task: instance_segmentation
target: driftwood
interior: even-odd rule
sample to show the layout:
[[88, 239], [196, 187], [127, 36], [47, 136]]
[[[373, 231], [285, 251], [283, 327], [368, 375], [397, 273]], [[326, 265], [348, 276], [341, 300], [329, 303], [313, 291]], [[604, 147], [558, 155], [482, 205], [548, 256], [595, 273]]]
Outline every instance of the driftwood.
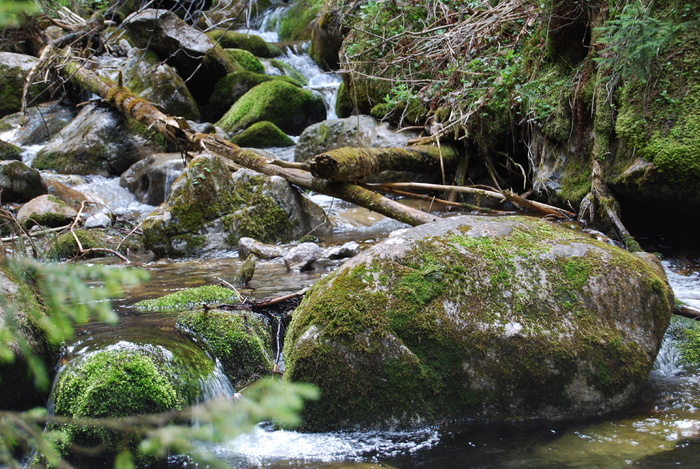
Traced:
[[403, 148], [354, 148], [348, 147], [332, 150], [318, 155], [313, 158], [310, 164], [311, 173], [315, 176], [338, 182], [356, 182], [368, 176], [387, 170], [409, 171], [422, 172], [438, 170], [453, 169], [457, 163], [457, 153], [451, 146], [441, 146], [423, 145]]
[[411, 225], [418, 225], [434, 221], [436, 217], [401, 204], [357, 185], [340, 183], [332, 183], [324, 179], [316, 178], [305, 172], [272, 164], [254, 152], [243, 149], [218, 136], [192, 132], [182, 118], [166, 115], [146, 100], [138, 97], [127, 88], [107, 78], [101, 77], [83, 67], [75, 61], [67, 60], [61, 71], [63, 75], [75, 84], [98, 95], [115, 108], [121, 112], [154, 130], [179, 146], [184, 153], [205, 150], [228, 159], [240, 165], [271, 176], [279, 176], [302, 188], [339, 198]]

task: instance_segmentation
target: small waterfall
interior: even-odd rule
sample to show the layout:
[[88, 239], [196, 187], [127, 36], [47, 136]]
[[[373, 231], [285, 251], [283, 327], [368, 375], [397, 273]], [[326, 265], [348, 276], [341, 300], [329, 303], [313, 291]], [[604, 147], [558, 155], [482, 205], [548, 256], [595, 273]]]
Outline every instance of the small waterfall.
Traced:
[[200, 379], [200, 384], [201, 394], [198, 402], [204, 402], [211, 399], [223, 396], [231, 399], [236, 398], [240, 395], [236, 392], [223, 370], [221, 363], [216, 359], [216, 366], [210, 375], [204, 378]]
[[132, 193], [127, 188], [121, 187], [119, 178], [109, 178], [102, 176], [87, 176], [88, 183], [75, 186], [74, 189], [87, 194], [92, 194], [105, 201], [107, 206], [113, 213], [122, 215], [127, 214], [139, 213], [145, 215], [153, 211], [156, 207], [149, 205], [140, 203]]

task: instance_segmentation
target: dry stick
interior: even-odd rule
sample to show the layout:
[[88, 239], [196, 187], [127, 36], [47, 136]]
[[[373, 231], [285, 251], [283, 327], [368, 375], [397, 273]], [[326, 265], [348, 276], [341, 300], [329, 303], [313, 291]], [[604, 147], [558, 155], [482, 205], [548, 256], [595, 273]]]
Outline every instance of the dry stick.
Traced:
[[437, 217], [406, 206], [356, 185], [340, 183], [332, 183], [324, 179], [316, 178], [307, 173], [270, 164], [262, 157], [254, 152], [242, 149], [218, 136], [207, 134], [199, 134], [179, 127], [175, 118], [163, 113], [147, 101], [138, 97], [126, 88], [118, 86], [111, 80], [97, 76], [94, 72], [83, 69], [77, 62], [68, 60], [62, 67], [62, 73], [78, 85], [100, 96], [115, 108], [158, 132], [169, 140], [177, 143], [181, 149], [195, 151], [205, 149], [240, 165], [270, 176], [279, 176], [305, 189], [340, 198], [413, 226], [436, 221]]
[[76, 242], [78, 249], [79, 256], [83, 256], [88, 253], [95, 252], [110, 253], [118, 257], [122, 260], [127, 263], [131, 263], [130, 260], [125, 257], [118, 252], [112, 249], [106, 248], [92, 248], [84, 249], [74, 229], [77, 224], [84, 209], [86, 202], [82, 200], [80, 209], [73, 222], [70, 226], [70, 231], [73, 237]]
[[486, 213], [496, 213], [503, 214], [512, 212], [502, 211], [480, 207], [475, 205], [447, 200], [439, 199], [435, 197], [431, 196], [393, 189], [386, 187], [380, 187], [381, 191], [397, 195], [414, 198], [421, 200], [426, 200], [432, 203], [438, 203], [443, 205], [469, 209]]

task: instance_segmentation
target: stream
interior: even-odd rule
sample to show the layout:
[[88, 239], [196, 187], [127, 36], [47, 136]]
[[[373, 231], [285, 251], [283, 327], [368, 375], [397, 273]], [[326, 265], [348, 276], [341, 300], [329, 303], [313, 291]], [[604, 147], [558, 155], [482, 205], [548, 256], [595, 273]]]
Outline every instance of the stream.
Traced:
[[[667, 337], [646, 386], [635, 405], [626, 411], [591, 420], [570, 422], [518, 421], [472, 421], [414, 429], [409, 431], [308, 433], [275, 430], [264, 424], [258, 426], [254, 432], [207, 448], [233, 468], [368, 468], [372, 467], [449, 469], [454, 468], [616, 468], [620, 467], [664, 468], [673, 465], [700, 467], [700, 370], [681, 367], [673, 342]], [[133, 258], [134, 264], [150, 272], [151, 280], [129, 291], [126, 298], [114, 302], [121, 319], [118, 325], [91, 323], [80, 329], [76, 340], [66, 351], [73, 356], [122, 343], [158, 346], [183, 339], [175, 329], [175, 313], [140, 312], [131, 306], [136, 302], [186, 288], [213, 284], [232, 277], [242, 263], [236, 251], [225, 251], [195, 259], [171, 259]], [[320, 238], [321, 247], [336, 246], [352, 239], [365, 249], [387, 237], [393, 231], [406, 225], [330, 197], [314, 195], [312, 199], [326, 210], [334, 224], [334, 233]], [[289, 273], [281, 260], [258, 261], [254, 277], [241, 294], [258, 299], [294, 292], [312, 284], [334, 267], [322, 266], [310, 271]], [[700, 308], [700, 251], [666, 254], [663, 263], [677, 298]], [[156, 207], [141, 204], [114, 178], [88, 177], [87, 182], [76, 187], [79, 191], [94, 192], [106, 200], [111, 210], [119, 214], [147, 213]], [[282, 59], [304, 74], [311, 88], [323, 94], [329, 111], [334, 109], [334, 95], [340, 80], [334, 75], [322, 73], [305, 54], [290, 51]], [[203, 384], [205, 396], [234, 393], [219, 372], [212, 381]], [[293, 159], [292, 147], [275, 151], [278, 158]], [[24, 160], [29, 164], [39, 148], [33, 147], [25, 150]], [[265, 40], [276, 41], [276, 34], [264, 28]], [[171, 468], [192, 467], [174, 458]], [[114, 258], [89, 261], [96, 263], [117, 263]], [[275, 23], [269, 16], [263, 25]]]

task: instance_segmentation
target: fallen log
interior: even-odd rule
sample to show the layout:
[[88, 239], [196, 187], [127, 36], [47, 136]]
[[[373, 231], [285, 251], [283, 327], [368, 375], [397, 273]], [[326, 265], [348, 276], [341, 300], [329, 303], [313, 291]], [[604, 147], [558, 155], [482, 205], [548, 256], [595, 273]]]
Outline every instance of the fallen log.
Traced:
[[456, 150], [449, 146], [422, 145], [402, 148], [362, 148], [346, 147], [332, 150], [315, 156], [310, 163], [310, 168], [312, 175], [336, 182], [357, 182], [368, 176], [387, 170], [422, 172], [428, 172], [450, 170], [456, 167], [458, 159]]
[[279, 176], [300, 187], [320, 193], [339, 198], [411, 225], [418, 225], [438, 220], [435, 216], [412, 208], [357, 185], [342, 183], [333, 183], [297, 169], [287, 168], [274, 164], [252, 151], [243, 149], [216, 135], [196, 133], [191, 131], [183, 118], [166, 115], [147, 101], [137, 96], [122, 84], [96, 74], [75, 61], [67, 59], [61, 68], [61, 73], [73, 83], [101, 97], [114, 108], [157, 132], [178, 145], [183, 153], [205, 150], [230, 160], [237, 164], [270, 176]]
[[673, 309], [673, 314], [696, 320], [700, 320], [700, 309], [694, 307], [683, 303], [678, 303], [680, 304], [675, 305]]

